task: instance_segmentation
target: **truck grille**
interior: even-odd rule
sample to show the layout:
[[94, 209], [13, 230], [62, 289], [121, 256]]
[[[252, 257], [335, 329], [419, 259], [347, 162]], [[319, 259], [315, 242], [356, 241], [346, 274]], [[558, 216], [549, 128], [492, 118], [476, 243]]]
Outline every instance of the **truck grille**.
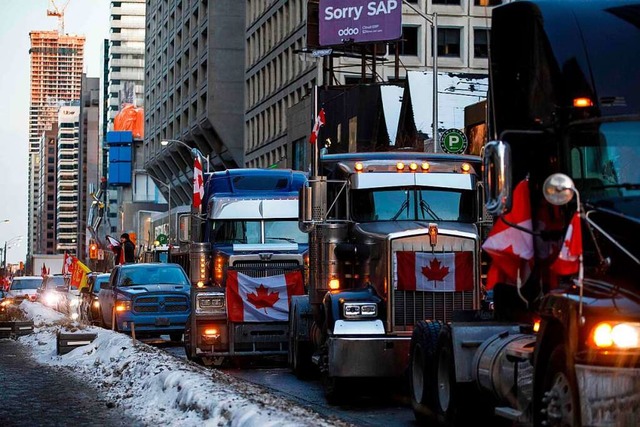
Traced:
[[236, 261], [230, 268], [251, 277], [266, 277], [279, 275], [292, 270], [300, 268], [299, 262], [295, 261], [276, 261], [272, 262], [256, 261]]
[[[478, 292], [480, 275], [477, 256], [479, 242], [474, 239], [455, 235], [455, 230], [451, 234], [445, 233], [438, 234], [437, 245], [432, 248], [427, 236], [413, 236], [396, 239], [392, 241], [392, 253], [393, 305], [393, 322], [395, 330], [402, 330], [409, 329], [419, 321], [428, 319], [446, 322], [452, 320], [454, 311], [479, 309]], [[411, 270], [406, 269], [407, 262], [412, 259], [410, 253], [435, 253], [442, 256], [453, 256], [455, 260], [460, 259], [464, 266], [472, 270], [464, 270], [464, 275], [459, 280], [465, 281], [455, 283], [469, 286], [459, 290], [435, 291], [407, 289], [407, 284], [412, 276]], [[402, 260], [403, 266], [404, 288], [397, 283], [399, 275], [397, 259], [399, 253], [403, 254]], [[419, 275], [417, 267], [415, 275]]]
[[444, 322], [452, 320], [452, 314], [454, 310], [469, 309], [473, 309], [474, 291], [452, 292], [395, 291], [394, 293], [394, 323], [396, 327], [411, 326], [415, 325], [420, 320], [428, 319], [435, 320], [439, 320]]
[[180, 295], [176, 296], [139, 297], [134, 300], [133, 305], [133, 311], [140, 313], [180, 313], [187, 312], [189, 308], [189, 304], [188, 297]]

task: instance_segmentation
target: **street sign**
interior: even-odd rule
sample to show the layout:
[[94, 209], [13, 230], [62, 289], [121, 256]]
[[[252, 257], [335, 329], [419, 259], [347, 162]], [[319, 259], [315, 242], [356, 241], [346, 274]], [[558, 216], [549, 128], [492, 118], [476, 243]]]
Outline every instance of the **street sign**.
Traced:
[[457, 129], [448, 129], [442, 133], [440, 140], [440, 146], [443, 152], [451, 154], [461, 154], [465, 152], [468, 146], [468, 141], [466, 135], [461, 131]]
[[167, 235], [161, 234], [159, 234], [156, 238], [156, 239], [160, 245], [164, 245], [168, 243], [168, 239]]

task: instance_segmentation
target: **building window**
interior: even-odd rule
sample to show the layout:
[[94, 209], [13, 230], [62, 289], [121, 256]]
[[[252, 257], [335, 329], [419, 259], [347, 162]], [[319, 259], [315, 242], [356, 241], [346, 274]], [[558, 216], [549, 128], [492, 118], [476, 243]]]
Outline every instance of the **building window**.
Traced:
[[497, 6], [501, 4], [502, 4], [502, 0], [474, 0], [474, 4], [475, 6], [488, 7]]
[[488, 51], [489, 29], [474, 29], [474, 58], [488, 58]]
[[432, 4], [449, 5], [460, 5], [460, 0], [432, 0]]
[[[438, 57], [454, 57], [459, 58], [461, 49], [460, 41], [461, 37], [461, 28], [438, 28]], [[431, 31], [433, 35], [433, 29]]]
[[397, 43], [393, 43], [389, 45], [389, 54], [396, 54], [396, 46], [398, 46], [400, 56], [401, 55], [407, 55], [418, 56], [418, 39], [419, 27], [413, 26], [403, 26], [402, 31], [402, 35], [401, 39]]

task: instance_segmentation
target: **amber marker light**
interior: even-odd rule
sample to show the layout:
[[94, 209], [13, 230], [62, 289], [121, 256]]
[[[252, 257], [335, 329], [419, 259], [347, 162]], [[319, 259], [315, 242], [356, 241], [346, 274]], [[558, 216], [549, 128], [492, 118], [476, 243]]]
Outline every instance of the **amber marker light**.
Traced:
[[364, 168], [363, 164], [361, 162], [357, 162], [354, 167], [356, 172], [362, 172]]
[[429, 171], [430, 167], [429, 163], [427, 162], [423, 162], [421, 166], [421, 167], [423, 171], [424, 172], [425, 172]]
[[203, 288], [204, 286], [204, 282], [202, 281], [198, 281], [196, 285], [199, 288]]
[[462, 172], [466, 173], [470, 172], [471, 168], [470, 164], [466, 163], [463, 163], [461, 166], [461, 168]]
[[585, 97], [581, 97], [579, 98], [575, 98], [573, 101], [573, 106], [578, 108], [591, 107], [593, 106], [593, 101], [589, 98]]
[[338, 279], [336, 278], [334, 278], [330, 280], [328, 285], [330, 290], [338, 290], [340, 287], [340, 283]]
[[204, 329], [204, 335], [209, 337], [218, 335], [218, 330], [214, 328]]
[[409, 168], [412, 172], [414, 172], [418, 169], [418, 165], [415, 163], [410, 163]]
[[405, 166], [406, 165], [402, 162], [398, 162], [396, 165], [396, 169], [399, 171], [400, 171], [404, 170]]
[[533, 324], [533, 332], [538, 333], [540, 329], [540, 325], [541, 323], [539, 319], [536, 319]]
[[428, 231], [430, 239], [430, 245], [434, 248], [437, 244], [438, 230], [437, 224], [433, 223], [430, 223], [429, 226]]

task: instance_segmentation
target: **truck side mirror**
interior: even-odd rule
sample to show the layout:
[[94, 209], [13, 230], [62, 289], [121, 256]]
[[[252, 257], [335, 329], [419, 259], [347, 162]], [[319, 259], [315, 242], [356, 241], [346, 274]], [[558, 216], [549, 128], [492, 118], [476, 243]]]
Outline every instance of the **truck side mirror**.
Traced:
[[512, 187], [511, 180], [511, 156], [510, 147], [508, 143], [501, 141], [490, 141], [485, 145], [483, 160], [483, 177], [485, 193], [485, 201], [487, 212], [493, 215], [500, 215], [510, 210], [511, 206], [511, 191]]
[[180, 214], [178, 217], [178, 239], [179, 243], [190, 243], [191, 216], [190, 212], [189, 214]]

